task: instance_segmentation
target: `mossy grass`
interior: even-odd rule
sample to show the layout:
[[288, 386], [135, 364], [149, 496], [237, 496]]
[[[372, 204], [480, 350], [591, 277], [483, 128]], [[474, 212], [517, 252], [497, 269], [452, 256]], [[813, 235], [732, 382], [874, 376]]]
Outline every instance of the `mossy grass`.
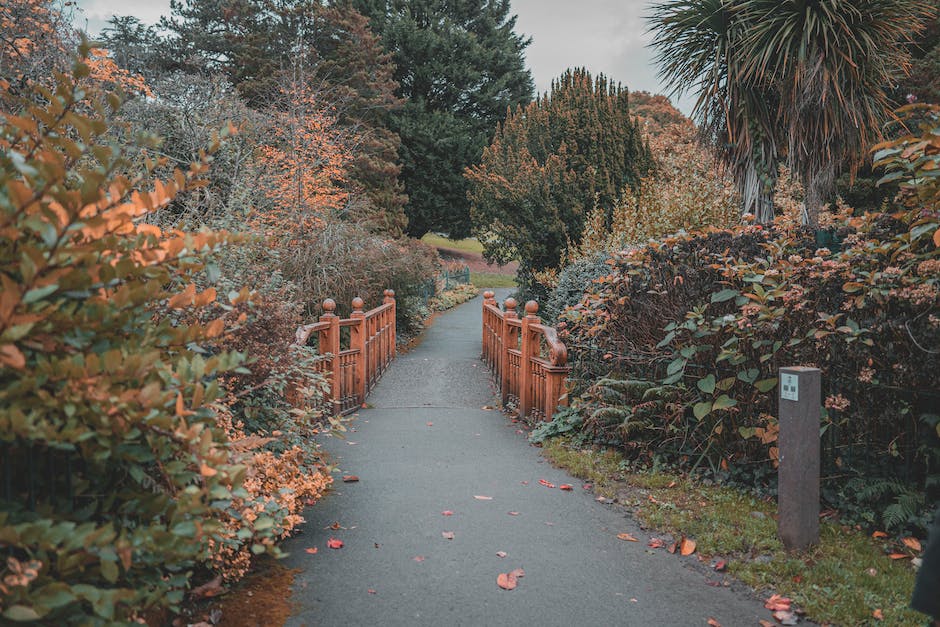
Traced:
[[517, 287], [517, 283], [514, 275], [510, 274], [488, 273], [479, 273], [471, 272], [471, 283], [482, 288], [494, 288]]
[[420, 240], [435, 247], [447, 248], [476, 253], [483, 253], [483, 245], [475, 238], [469, 238], [458, 240], [452, 240], [434, 233], [427, 233]]
[[[821, 524], [821, 540], [818, 546], [800, 555], [785, 551], [776, 535], [776, 502], [760, 499], [734, 487], [707, 485], [687, 477], [655, 472], [634, 472], [628, 469], [621, 455], [615, 450], [574, 446], [565, 438], [555, 438], [544, 442], [543, 453], [552, 463], [593, 484], [597, 493], [609, 497], [617, 496], [620, 503], [635, 507], [636, 518], [650, 529], [695, 539], [700, 555], [726, 560], [728, 572], [744, 583], [761, 592], [773, 592], [792, 598], [795, 606], [805, 610], [809, 618], [821, 624], [923, 626], [928, 622], [925, 617], [908, 608], [915, 576], [909, 560], [892, 560], [887, 557], [884, 544], [853, 528], [831, 523]], [[879, 609], [884, 619], [875, 620], [873, 613]]]

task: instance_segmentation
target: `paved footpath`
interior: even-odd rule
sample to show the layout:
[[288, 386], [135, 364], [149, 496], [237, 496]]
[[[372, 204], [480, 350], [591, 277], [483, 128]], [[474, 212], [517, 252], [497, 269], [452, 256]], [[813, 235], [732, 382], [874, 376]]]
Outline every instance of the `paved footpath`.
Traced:
[[[684, 558], [645, 546], [649, 536], [618, 508], [597, 503], [580, 481], [549, 465], [503, 413], [481, 408], [495, 403], [488, 372], [480, 361], [480, 297], [438, 318], [415, 350], [396, 359], [368, 400], [373, 407], [360, 412], [345, 440], [324, 437], [324, 447], [344, 474], [358, 475], [359, 483], [335, 483], [336, 491], [308, 510], [303, 531], [285, 544], [287, 566], [298, 569], [291, 600], [294, 613], [287, 625], [364, 626], [476, 625], [553, 626], [704, 626], [711, 617], [725, 627], [758, 625], [759, 619], [771, 619], [758, 600], [707, 584], [704, 575], [683, 565]], [[514, 591], [497, 588], [496, 575], [519, 567], [526, 571]], [[572, 492], [540, 486], [539, 479], [576, 486]], [[326, 548], [330, 536], [346, 544], [339, 551]], [[616, 539], [619, 532], [632, 533], [640, 543]], [[448, 531], [454, 534], [452, 541], [441, 536]], [[316, 546], [316, 555], [304, 551]]]

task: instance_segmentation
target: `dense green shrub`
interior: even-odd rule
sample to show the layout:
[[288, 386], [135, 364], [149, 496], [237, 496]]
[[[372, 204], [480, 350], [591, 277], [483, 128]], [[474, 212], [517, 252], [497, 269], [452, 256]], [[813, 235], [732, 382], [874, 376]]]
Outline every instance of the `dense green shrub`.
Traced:
[[[232, 238], [223, 233], [164, 230], [147, 223], [145, 217], [197, 183], [207, 169], [204, 161], [164, 183], [134, 172], [131, 148], [108, 141], [106, 121], [120, 103], [116, 95], [99, 92], [83, 59], [68, 74], [57, 76], [54, 91], [43, 91], [30, 100], [19, 100], [0, 80], [0, 147], [0, 428], [0, 548], [8, 559], [0, 567], [0, 613], [5, 621], [40, 620], [46, 624], [125, 624], [153, 610], [178, 607], [195, 572], [213, 570], [225, 576], [241, 574], [247, 554], [276, 551], [275, 542], [298, 522], [298, 506], [321, 493], [330, 479], [291, 446], [280, 456], [257, 449], [268, 441], [245, 436], [225, 406], [232, 398], [225, 378], [243, 374], [244, 355], [225, 349], [231, 334], [248, 324], [251, 295], [246, 289], [219, 296], [207, 257]], [[297, 365], [310, 361], [311, 355], [297, 357]]]
[[[910, 210], [852, 218], [849, 211], [834, 219], [825, 233], [843, 243], [836, 253], [817, 245], [817, 235], [782, 221], [769, 230], [757, 225], [674, 236], [616, 256], [611, 272], [589, 286], [581, 303], [564, 314], [563, 333], [570, 350], [587, 430], [602, 440], [621, 445], [636, 459], [651, 463], [654, 456], [689, 468], [701, 463], [752, 480], [776, 465], [776, 369], [790, 364], [813, 365], [823, 369], [825, 407], [824, 442], [824, 497], [849, 509], [865, 498], [863, 519], [895, 527], [920, 524], [937, 487], [940, 444], [936, 406], [940, 377], [940, 257], [935, 237], [940, 221], [938, 209], [920, 204]], [[910, 488], [902, 493], [890, 488], [860, 493], [852, 478], [902, 480]], [[880, 521], [875, 517], [891, 505], [897, 506]], [[629, 393], [610, 381], [629, 381]]]

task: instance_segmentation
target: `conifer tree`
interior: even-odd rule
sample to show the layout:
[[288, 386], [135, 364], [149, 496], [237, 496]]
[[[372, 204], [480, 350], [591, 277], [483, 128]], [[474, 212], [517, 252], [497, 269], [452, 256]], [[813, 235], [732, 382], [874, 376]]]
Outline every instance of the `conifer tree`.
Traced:
[[652, 157], [630, 112], [628, 90], [600, 75], [595, 79], [583, 68], [568, 71], [553, 83], [550, 92], [526, 106], [511, 110], [489, 147], [483, 151], [482, 164], [466, 169], [474, 228], [483, 242], [487, 258], [504, 264], [517, 256], [520, 261], [520, 279], [525, 289], [534, 288], [530, 273], [557, 267], [567, 243], [580, 241], [587, 213], [597, 206], [609, 216], [623, 189], [634, 187], [651, 167]]
[[392, 113], [392, 127], [401, 137], [402, 176], [409, 199], [407, 209], [409, 234], [419, 236], [429, 231], [441, 231], [456, 237], [467, 236], [470, 231], [469, 206], [463, 170], [477, 161], [509, 107], [530, 102], [533, 91], [531, 75], [525, 67], [523, 52], [530, 41], [514, 32], [516, 18], [510, 15], [510, 0], [465, 0], [459, 3], [440, 0], [353, 0], [354, 6], [371, 19], [373, 30], [380, 35], [386, 48], [394, 57], [399, 96], [406, 101], [401, 110]]

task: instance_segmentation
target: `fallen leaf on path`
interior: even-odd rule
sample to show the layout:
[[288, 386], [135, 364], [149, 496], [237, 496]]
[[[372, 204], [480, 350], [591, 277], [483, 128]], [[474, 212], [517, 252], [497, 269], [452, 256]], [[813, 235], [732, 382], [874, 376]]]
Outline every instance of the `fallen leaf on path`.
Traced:
[[521, 484], [524, 485], [528, 485], [529, 483], [529, 481], [521, 481]]
[[216, 596], [224, 592], [222, 585], [222, 579], [220, 575], [211, 580], [193, 589], [191, 595], [197, 598], [208, 598]]
[[374, 595], [377, 594], [376, 590], [370, 588], [367, 592], [370, 594]]
[[922, 549], [921, 543], [915, 538], [911, 537], [906, 537], [901, 540], [904, 545], [912, 550], [919, 553]]
[[518, 516], [520, 513], [516, 511], [511, 511], [507, 513], [509, 514], [507, 515], [514, 516]]
[[592, 489], [593, 485], [591, 484], [586, 484], [582, 485], [582, 487], [584, 490], [588, 490]]
[[327, 541], [327, 546], [331, 549], [338, 549], [342, 548], [345, 544], [340, 540], [332, 537]]
[[517, 585], [517, 581], [515, 577], [511, 577], [508, 573], [500, 573], [497, 578], [497, 585], [501, 588], [507, 590], [511, 590], [515, 589]]
[[555, 488], [555, 485], [543, 479], [539, 479], [539, 484], [549, 488]]
[[524, 433], [523, 430], [519, 429], [514, 433], [518, 434], [522, 434]]
[[357, 482], [359, 481], [359, 477], [355, 475], [347, 475], [342, 477], [342, 481], [345, 482]]
[[357, 442], [351, 441], [347, 441], [346, 444], [352, 446], [357, 444]]
[[886, 532], [880, 531], [874, 531], [872, 535], [873, 538], [887, 538], [888, 534]]
[[764, 607], [769, 610], [774, 611], [789, 611], [791, 607], [792, 602], [791, 598], [783, 597], [777, 594], [775, 594], [766, 600]]
[[626, 541], [634, 542], [638, 542], [638, 541], [635, 537], [628, 533], [621, 533], [617, 535], [617, 538]]
[[695, 552], [697, 546], [695, 541], [691, 539], [683, 537], [680, 543], [680, 553], [684, 556], [688, 556]]
[[345, 530], [346, 528], [341, 526], [338, 522], [334, 522], [325, 529], [340, 530]]
[[707, 621], [707, 625], [711, 627], [722, 627], [721, 623], [715, 619], [710, 617]]
[[559, 489], [566, 491], [571, 491], [573, 490], [573, 486], [569, 484], [563, 484], [559, 486]]
[[445, 539], [449, 540], [453, 540], [456, 534], [452, 531], [444, 531], [441, 536]]
[[493, 500], [493, 497], [489, 496], [478, 495], [474, 495], [474, 498], [478, 500], [482, 500], [486, 501]]
[[903, 559], [907, 559], [911, 557], [910, 555], [902, 553], [893, 553], [888, 555], [889, 558], [893, 560]]
[[882, 620], [885, 618], [881, 609], [875, 609], [872, 613], [873, 618], [877, 620]]
[[493, 407], [488, 405], [485, 405], [481, 407], [482, 410], [486, 410], [488, 411], [493, 409]]
[[428, 427], [434, 426], [433, 425], [434, 423], [432, 422], [428, 422], [426, 423]]
[[554, 526], [554, 524], [555, 523], [546, 521], [545, 524], [545, 525], [550, 526]]
[[720, 572], [725, 571], [727, 566], [725, 561], [723, 560], [719, 560], [714, 566], [714, 570]]
[[771, 622], [760, 618], [759, 623], [761, 627], [775, 627], [774, 623]]
[[444, 516], [451, 516], [453, 515], [453, 511], [449, 510], [445, 510], [440, 513]]
[[419, 555], [412, 558], [414, 562], [420, 562], [418, 563], [425, 561], [426, 558], [423, 556]]
[[505, 558], [508, 554], [507, 552], [503, 551], [497, 551], [496, 553], [497, 557], [501, 558]]
[[516, 568], [509, 573], [510, 576], [518, 578], [522, 578], [526, 575], [525, 574], [524, 570], [521, 568]]
[[676, 552], [678, 543], [676, 542], [672, 542], [674, 543], [669, 544], [667, 548], [667, 550], [670, 554], [674, 554]]
[[318, 548], [316, 547], [310, 547], [312, 548], [307, 548], [306, 547], [305, 552], [309, 554], [317, 554], [318, 552]]
[[780, 610], [773, 613], [774, 618], [784, 626], [792, 626], [798, 624], [798, 618], [793, 612]]
[[652, 548], [662, 548], [666, 545], [661, 539], [657, 538], [651, 538], [649, 542], [648, 541], [648, 546]]

